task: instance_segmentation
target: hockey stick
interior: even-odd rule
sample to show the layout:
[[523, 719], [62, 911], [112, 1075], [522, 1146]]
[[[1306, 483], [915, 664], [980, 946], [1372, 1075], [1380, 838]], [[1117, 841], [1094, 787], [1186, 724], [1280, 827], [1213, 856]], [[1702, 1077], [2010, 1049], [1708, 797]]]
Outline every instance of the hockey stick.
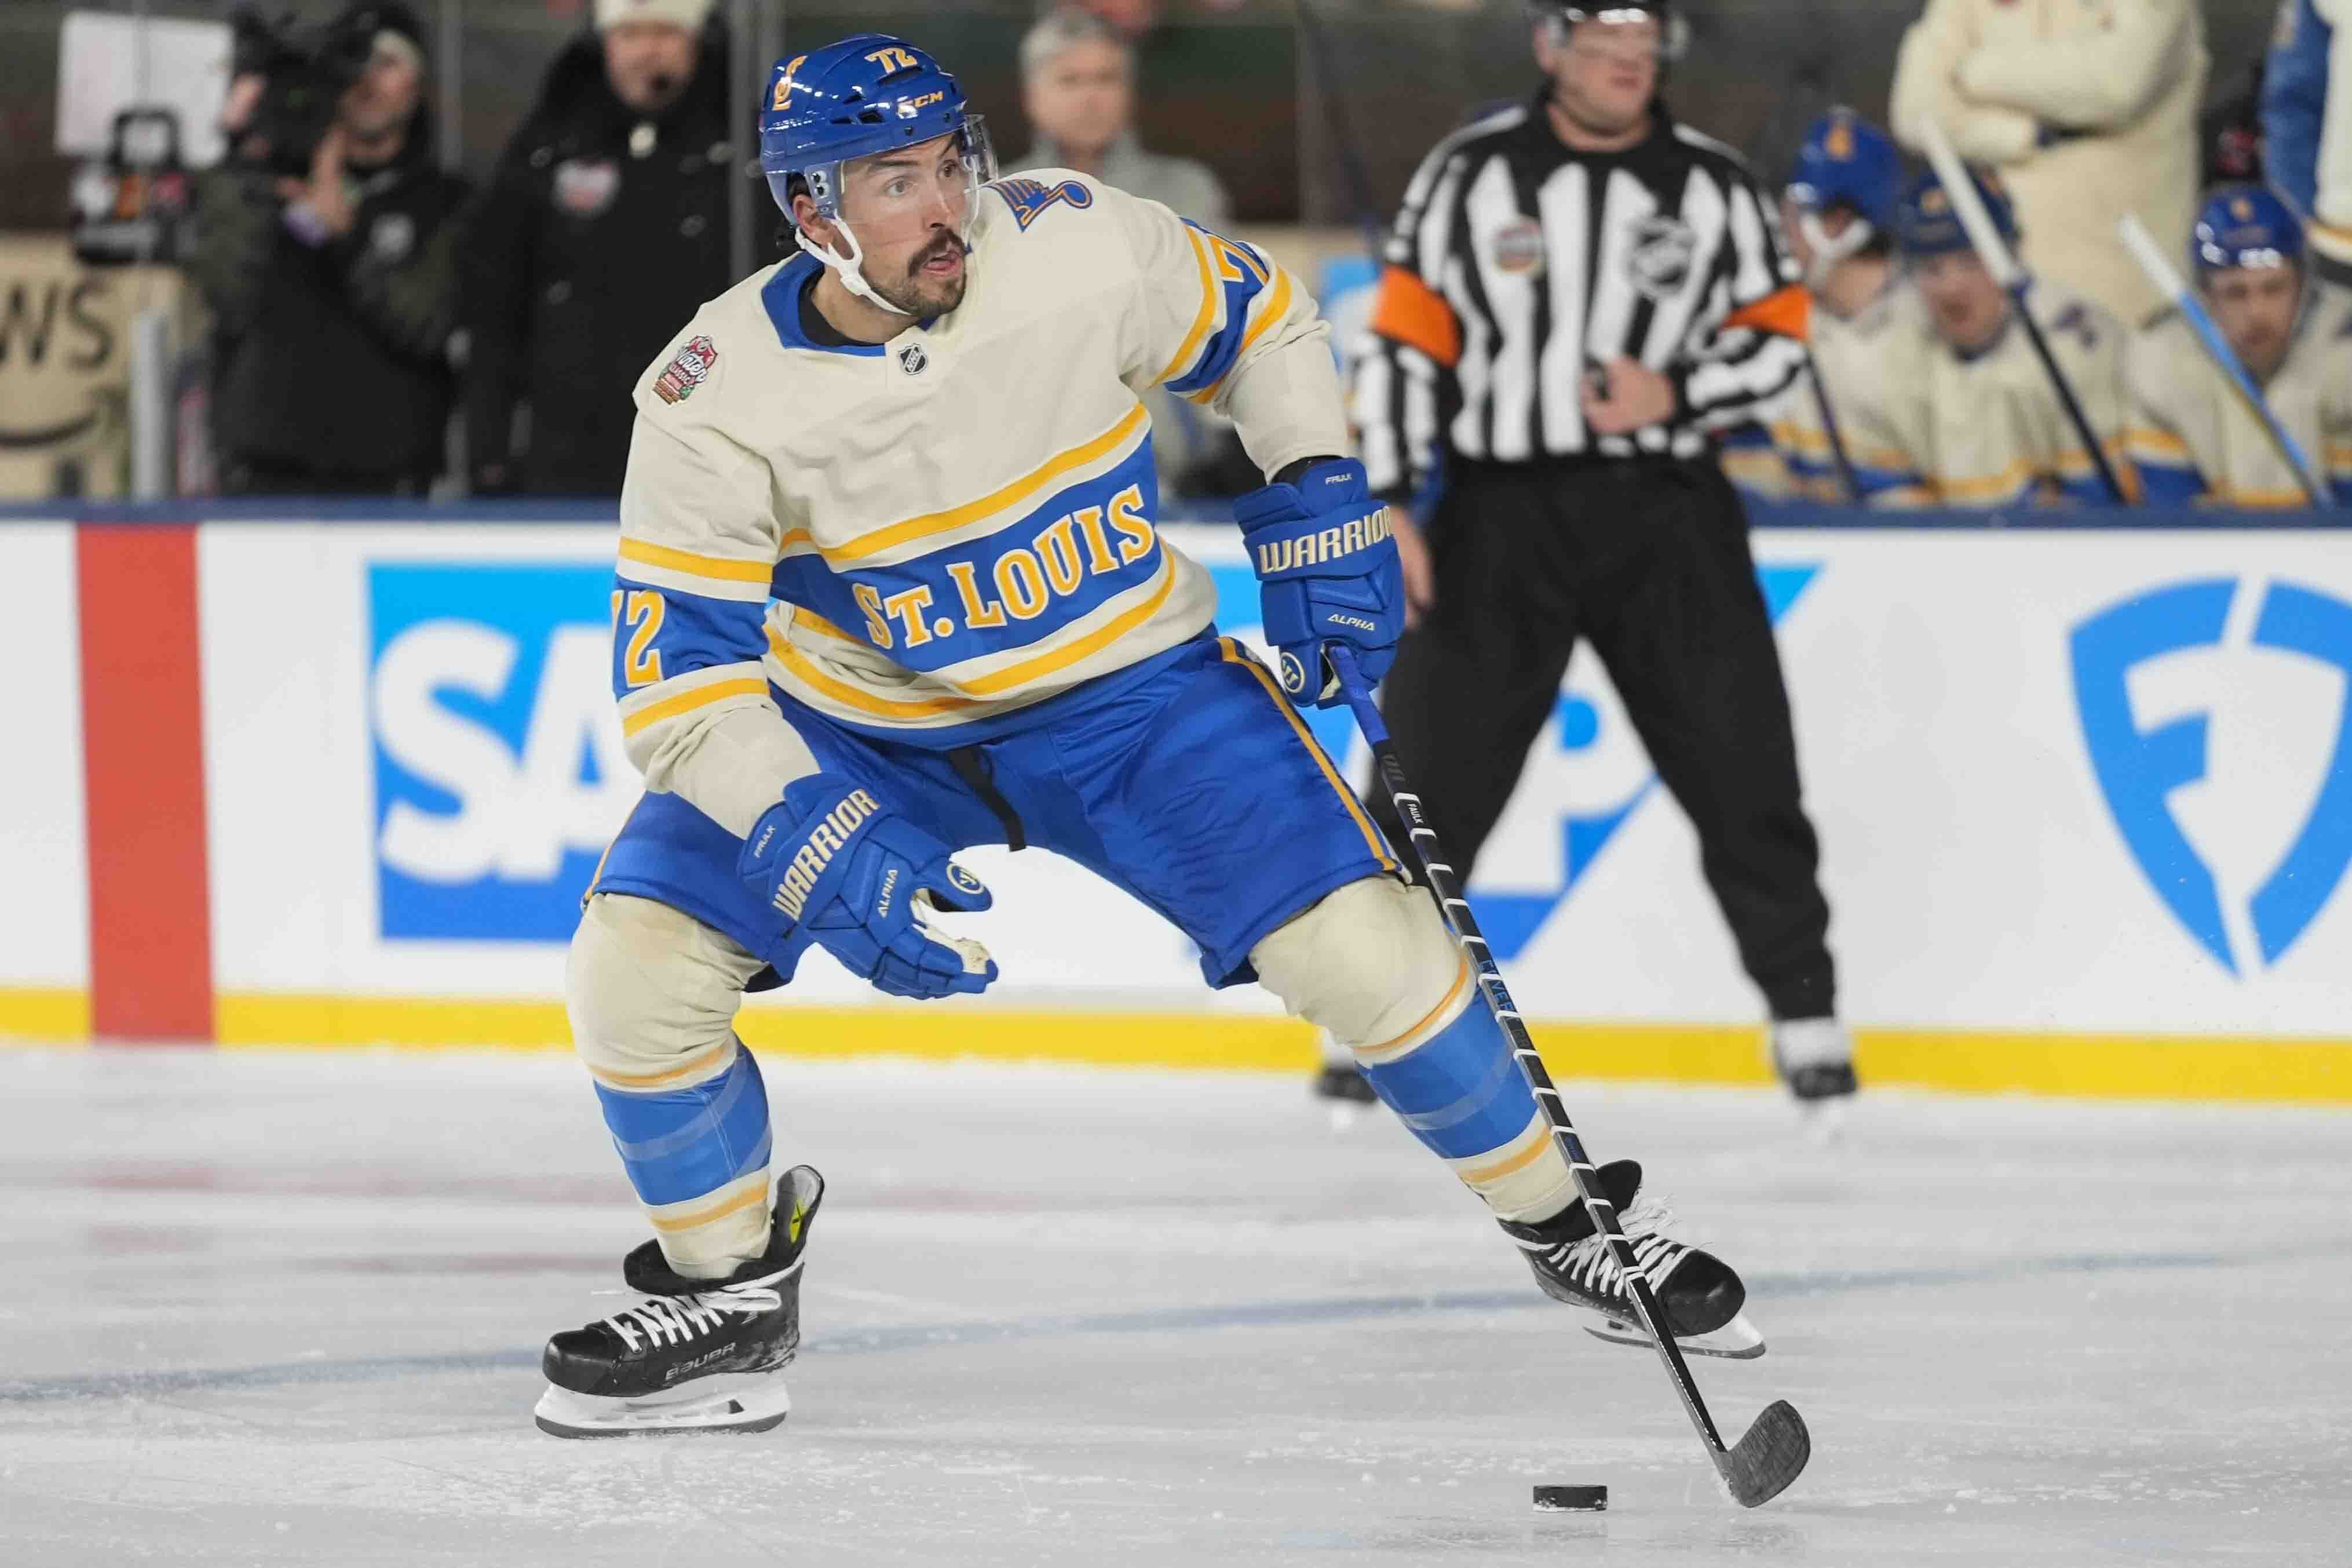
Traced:
[[1619, 1218], [1547, 1071], [1435, 835], [1404, 773], [1380, 713], [1349, 649], [1333, 645], [1328, 655], [1345, 698], [1373, 756], [1381, 779], [1408, 831], [1440, 909], [1478, 971], [1481, 996], [1502, 1027], [1570, 1169], [1582, 1204], [1598, 1230], [1605, 1234], [1635, 1306], [1727, 1491], [1743, 1507], [1754, 1508], [1781, 1492], [1801, 1472], [1811, 1455], [1810, 1435], [1798, 1411], [1784, 1400], [1768, 1405], [1738, 1444], [1727, 1449], [1646, 1277], [1642, 1274]]
[[2026, 301], [2032, 280], [2000, 237], [1979, 197], [1974, 184], [1940, 124], [1931, 117], [1922, 124], [1922, 147], [1972, 246], [1994, 281], [2009, 294], [2032, 346], [2084, 450], [2112, 499], [2122, 505], [2129, 500], [2102, 444], [2097, 440], [2074, 388], [2059, 366]]
[[1843, 441], [1840, 425], [1835, 414], [1828, 389], [1810, 344], [1804, 346], [1807, 376], [1832, 455], [1843, 484], [1847, 501], [1857, 504], [1864, 500], [1863, 492]]
[[1333, 153], [1369, 254], [1377, 267], [1385, 253], [1386, 228], [1374, 204], [1370, 182], [1341, 98], [1336, 49], [1310, 0], [1296, 0], [1300, 30], [1318, 78], [1327, 132], [1332, 139]]
[[2226, 376], [2252, 413], [2257, 416], [2275, 450], [2294, 473], [2311, 505], [2317, 508], [2330, 503], [2310, 459], [2275, 415], [2206, 309], [2171, 266], [2136, 214], [2127, 214], [2117, 223], [2120, 237], [2151, 283], [2180, 311], [2213, 364]]

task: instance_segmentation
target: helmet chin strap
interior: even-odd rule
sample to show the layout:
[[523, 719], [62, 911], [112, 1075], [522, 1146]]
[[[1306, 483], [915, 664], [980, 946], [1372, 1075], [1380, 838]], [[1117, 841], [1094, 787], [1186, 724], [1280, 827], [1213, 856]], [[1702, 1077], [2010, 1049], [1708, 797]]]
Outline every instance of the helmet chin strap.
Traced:
[[862, 274], [862, 249], [846, 223], [835, 218], [832, 224], [849, 247], [845, 257], [828, 246], [814, 242], [805, 229], [795, 226], [796, 243], [801, 249], [807, 252], [834, 272], [850, 293], [892, 314], [911, 318], [912, 314], [879, 296]]
[[1874, 226], [1855, 215], [1841, 236], [1830, 236], [1816, 212], [1805, 211], [1799, 214], [1799, 228], [1812, 256], [1805, 276], [1808, 287], [1817, 291], [1823, 287], [1832, 268], [1861, 251], [1874, 237]]

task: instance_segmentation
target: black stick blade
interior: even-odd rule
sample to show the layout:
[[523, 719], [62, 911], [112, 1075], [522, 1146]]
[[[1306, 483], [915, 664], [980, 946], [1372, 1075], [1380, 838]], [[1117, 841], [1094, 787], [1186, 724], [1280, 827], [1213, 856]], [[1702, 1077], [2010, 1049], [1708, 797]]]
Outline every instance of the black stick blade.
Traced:
[[1778, 1495], [1794, 1480], [1808, 1463], [1811, 1452], [1809, 1430], [1797, 1410], [1785, 1401], [1776, 1401], [1761, 1412], [1746, 1434], [1719, 1461], [1722, 1476], [1734, 1500], [1743, 1507], [1754, 1508]]

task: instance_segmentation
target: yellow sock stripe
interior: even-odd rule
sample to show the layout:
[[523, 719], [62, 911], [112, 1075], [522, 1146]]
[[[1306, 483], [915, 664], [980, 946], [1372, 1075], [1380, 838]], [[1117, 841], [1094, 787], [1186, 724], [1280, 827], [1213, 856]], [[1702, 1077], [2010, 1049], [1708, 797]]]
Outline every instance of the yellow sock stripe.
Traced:
[[658, 1231], [673, 1235], [700, 1228], [751, 1207], [764, 1205], [768, 1197], [767, 1173], [763, 1170], [741, 1179], [746, 1185], [738, 1192], [708, 1208], [681, 1214], [648, 1213], [648, 1220]]
[[1494, 1182], [1516, 1174], [1537, 1163], [1554, 1145], [1549, 1124], [1533, 1126], [1513, 1143], [1526, 1140], [1526, 1145], [1486, 1165], [1472, 1166], [1458, 1162], [1450, 1162], [1460, 1178], [1469, 1184]]
[[1358, 1060], [1367, 1065], [1380, 1065], [1399, 1059], [1421, 1046], [1433, 1033], [1460, 1015], [1472, 980], [1472, 969], [1465, 955], [1461, 957], [1454, 981], [1438, 1005], [1406, 1031], [1384, 1043], [1351, 1048]]
[[622, 719], [623, 735], [632, 737], [663, 720], [730, 698], [742, 696], [767, 697], [768, 685], [764, 678], [737, 677], [693, 687], [677, 695], [625, 713]]
[[1225, 662], [1240, 664], [1252, 674], [1314, 758], [1325, 778], [1340, 800], [1383, 869], [1393, 873], [1396, 867], [1379, 831], [1297, 712], [1262, 665], [1229, 637], [1218, 638]]
[[644, 1072], [619, 1071], [590, 1065], [588, 1071], [598, 1082], [622, 1092], [646, 1092], [677, 1087], [688, 1082], [711, 1078], [731, 1064], [738, 1042], [733, 1038], [709, 1048], [672, 1067]]

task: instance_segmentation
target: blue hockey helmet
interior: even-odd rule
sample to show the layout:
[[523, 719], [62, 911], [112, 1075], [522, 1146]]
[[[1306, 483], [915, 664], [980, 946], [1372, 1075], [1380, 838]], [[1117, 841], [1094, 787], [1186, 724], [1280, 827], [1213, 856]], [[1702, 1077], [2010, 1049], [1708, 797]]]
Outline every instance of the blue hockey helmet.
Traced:
[[2192, 266], [2200, 271], [2238, 268], [2268, 268], [2300, 263], [2304, 250], [2304, 226], [2287, 204], [2268, 189], [2255, 184], [2227, 184], [2212, 190], [2196, 216], [2189, 249]]
[[[760, 120], [761, 165], [778, 206], [793, 221], [800, 246], [839, 274], [849, 289], [891, 310], [899, 309], [873, 293], [862, 277], [860, 246], [842, 216], [842, 169], [853, 161], [953, 135], [964, 163], [971, 199], [966, 204], [965, 238], [978, 205], [977, 188], [997, 175], [982, 118], [969, 112], [959, 82], [924, 51], [898, 37], [868, 32], [849, 37], [810, 52], [779, 58], [771, 72]], [[793, 212], [793, 196], [804, 189], [821, 215], [841, 231], [849, 246], [846, 256], [812, 241]]]
[[[1905, 190], [1896, 210], [1895, 225], [1897, 245], [1906, 256], [1934, 256], [1971, 249], [1970, 242], [1948, 195], [1932, 168], [1916, 174]], [[2019, 236], [2011, 204], [1998, 177], [1989, 171], [1972, 166], [1969, 171], [1970, 180], [1997, 233], [2013, 246]]]
[[1840, 206], [1847, 207], [1879, 232], [1892, 233], [1903, 188], [1904, 161], [1891, 136], [1848, 107], [1835, 107], [1812, 123], [1801, 143], [1786, 192], [1801, 211], [1822, 214]]

